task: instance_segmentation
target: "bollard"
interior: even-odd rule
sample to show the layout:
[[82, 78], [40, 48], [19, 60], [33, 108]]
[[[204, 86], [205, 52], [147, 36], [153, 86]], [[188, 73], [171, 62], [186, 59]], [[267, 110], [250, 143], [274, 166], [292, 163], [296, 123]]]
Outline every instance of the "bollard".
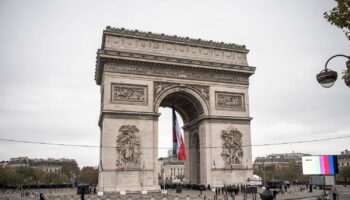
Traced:
[[81, 198], [79, 199], [84, 200], [84, 193], [81, 193]]

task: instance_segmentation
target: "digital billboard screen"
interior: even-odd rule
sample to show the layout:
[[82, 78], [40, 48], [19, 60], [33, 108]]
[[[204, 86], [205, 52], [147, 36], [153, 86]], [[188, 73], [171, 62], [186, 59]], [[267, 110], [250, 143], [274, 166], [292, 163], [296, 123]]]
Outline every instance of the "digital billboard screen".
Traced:
[[331, 155], [323, 155], [319, 156], [303, 156], [302, 158], [303, 174], [306, 175], [333, 175], [338, 173], [338, 167], [337, 156]]

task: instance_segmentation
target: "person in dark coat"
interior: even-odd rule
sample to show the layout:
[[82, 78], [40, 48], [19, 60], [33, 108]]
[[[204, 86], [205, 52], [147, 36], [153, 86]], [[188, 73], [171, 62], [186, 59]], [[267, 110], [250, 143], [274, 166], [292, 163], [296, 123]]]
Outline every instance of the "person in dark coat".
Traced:
[[337, 190], [335, 188], [332, 194], [333, 200], [337, 200]]
[[39, 200], [45, 200], [43, 193], [40, 193], [39, 198]]
[[278, 192], [275, 190], [273, 190], [273, 199], [277, 200], [276, 199], [276, 196]]

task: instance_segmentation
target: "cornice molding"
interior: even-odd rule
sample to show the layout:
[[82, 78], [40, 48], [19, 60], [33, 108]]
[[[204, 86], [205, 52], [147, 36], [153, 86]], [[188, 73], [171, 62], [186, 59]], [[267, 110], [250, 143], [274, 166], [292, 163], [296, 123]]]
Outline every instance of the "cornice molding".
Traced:
[[[167, 63], [180, 65], [184, 65], [198, 67], [208, 67], [217, 69], [238, 70], [245, 71], [253, 73], [255, 72], [256, 67], [249, 66], [244, 64], [233, 64], [218, 62], [198, 60], [195, 59], [181, 58], [166, 56], [156, 55], [152, 55], [143, 53], [139, 53], [123, 51], [122, 51], [99, 49], [97, 53], [97, 64], [95, 65], [98, 65], [98, 59], [105, 58], [119, 58], [136, 60], [145, 61], [155, 62], [156, 61], [160, 61], [163, 63]], [[100, 66], [95, 66], [98, 67]]]
[[196, 67], [181, 65], [148, 62], [135, 60], [130, 60], [120, 59], [112, 57], [111, 58], [105, 57], [100, 57], [96, 66], [95, 77], [96, 82], [99, 86], [101, 84], [102, 76], [103, 72], [109, 72], [129, 74], [133, 74], [146, 76], [163, 77], [181, 79], [206, 81], [228, 83], [232, 84], [249, 85], [249, 76], [254, 74], [255, 68], [249, 67], [250, 71], [244, 70], [243, 71], [244, 67], [240, 70], [219, 69], [213, 68]]
[[238, 124], [250, 124], [250, 121], [254, 119], [251, 117], [243, 117], [227, 116], [223, 116], [207, 115], [203, 115], [201, 116], [200, 116], [196, 119], [184, 125], [184, 129], [190, 128], [196, 125], [204, 120], [208, 120], [209, 123], [221, 123]]
[[135, 119], [154, 120], [158, 120], [158, 118], [160, 115], [160, 113], [148, 112], [127, 111], [114, 110], [102, 110], [100, 115], [99, 117], [98, 124], [101, 128], [102, 126], [102, 121], [104, 118], [108, 118], [127, 119]]
[[174, 42], [183, 43], [196, 46], [202, 46], [214, 48], [226, 49], [239, 51], [244, 52], [249, 52], [245, 45], [240, 45], [232, 43], [217, 42], [210, 40], [195, 39], [187, 37], [181, 37], [176, 35], [172, 35], [160, 34], [149, 32], [145, 32], [137, 30], [130, 30], [123, 28], [116, 28], [108, 26], [107, 26], [105, 31], [103, 32], [106, 34], [112, 34], [124, 36], [136, 37], [140, 37], [150, 39], [161, 40], [170, 42]]

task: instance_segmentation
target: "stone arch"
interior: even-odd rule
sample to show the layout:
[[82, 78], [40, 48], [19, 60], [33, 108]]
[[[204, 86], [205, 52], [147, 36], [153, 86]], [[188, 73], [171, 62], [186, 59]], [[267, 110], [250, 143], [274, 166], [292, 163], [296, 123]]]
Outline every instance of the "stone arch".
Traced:
[[[181, 116], [185, 124], [203, 115], [209, 115], [209, 111], [210, 113], [208, 102], [195, 90], [187, 86], [177, 85], [179, 86], [173, 86], [166, 89], [157, 95], [154, 102], [154, 112], [158, 114], [159, 107], [171, 107], [173, 102], [175, 103], [175, 108]], [[190, 116], [191, 111], [193, 115]]]
[[[174, 103], [174, 108], [180, 115], [183, 120], [185, 125], [191, 122], [195, 121], [202, 116], [209, 115], [209, 111], [207, 102], [203, 95], [198, 92], [193, 86], [180, 85], [176, 85], [170, 87], [159, 93], [154, 102], [154, 112], [157, 113], [160, 106], [165, 107], [172, 107], [172, 103]], [[188, 129], [184, 129], [184, 133], [186, 153], [188, 158], [185, 162], [185, 176], [188, 181], [194, 184], [198, 184], [202, 183], [200, 179], [201, 175], [200, 176], [201, 170], [200, 163], [202, 159], [200, 155], [200, 140], [202, 139], [199, 132], [198, 126], [192, 126]]]
[[[233, 126], [242, 132], [242, 143], [249, 145], [251, 141], [250, 134], [250, 120], [248, 96], [249, 78], [255, 71], [255, 67], [249, 66], [246, 57], [248, 51], [244, 45], [228, 44], [157, 34], [107, 27], [103, 34], [102, 45], [97, 54], [95, 77], [96, 83], [101, 86], [101, 102], [99, 122], [101, 140], [101, 146], [116, 146], [126, 150], [130, 146], [117, 144], [116, 137], [121, 134], [119, 130], [124, 126], [135, 127], [139, 130], [137, 139], [140, 143], [140, 160], [134, 161], [129, 165], [118, 164], [117, 160], [124, 151], [118, 152], [113, 148], [100, 148], [100, 166], [98, 190], [104, 192], [112, 193], [148, 191], [160, 191], [158, 176], [160, 170], [158, 156], [158, 132], [159, 107], [171, 107], [175, 102], [175, 108], [181, 116], [185, 124], [184, 129], [185, 145], [194, 147], [188, 153], [195, 156], [185, 162], [186, 176], [192, 178], [192, 184], [209, 184], [213, 187], [222, 187], [226, 184], [244, 183], [253, 174], [251, 147], [244, 148], [243, 159], [247, 162], [228, 167], [222, 156], [222, 143], [221, 132]], [[219, 148], [206, 148], [213, 146]]]

